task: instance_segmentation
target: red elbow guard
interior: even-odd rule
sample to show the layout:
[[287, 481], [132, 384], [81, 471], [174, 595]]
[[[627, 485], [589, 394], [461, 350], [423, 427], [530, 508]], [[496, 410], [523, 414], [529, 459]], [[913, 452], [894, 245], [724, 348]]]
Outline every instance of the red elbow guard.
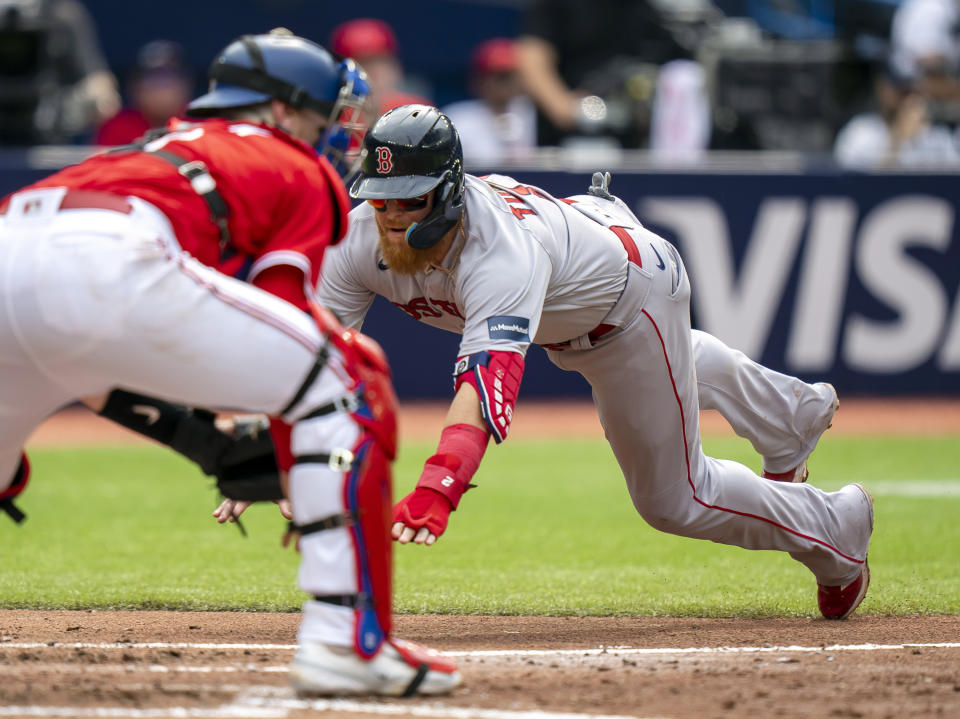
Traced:
[[448, 499], [453, 509], [456, 509], [463, 494], [471, 487], [470, 482], [479, 465], [488, 443], [488, 435], [484, 430], [469, 424], [456, 424], [447, 427], [443, 430], [437, 452], [427, 460], [417, 486], [431, 489], [440, 493]]

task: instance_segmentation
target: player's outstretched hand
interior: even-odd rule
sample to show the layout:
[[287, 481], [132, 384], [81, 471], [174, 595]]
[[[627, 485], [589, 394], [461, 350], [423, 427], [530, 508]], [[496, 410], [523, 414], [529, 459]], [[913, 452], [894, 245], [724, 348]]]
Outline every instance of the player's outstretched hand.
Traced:
[[[225, 498], [217, 508], [213, 511], [213, 516], [217, 519], [218, 523], [235, 522], [252, 503], [247, 501], [236, 500]], [[278, 506], [283, 517], [288, 520], [292, 519], [292, 513], [289, 499], [282, 499], [274, 501]]]
[[419, 544], [432, 545], [445, 530], [453, 507], [445, 496], [429, 488], [417, 486], [414, 491], [399, 501], [393, 508], [392, 538], [403, 544], [411, 542]]

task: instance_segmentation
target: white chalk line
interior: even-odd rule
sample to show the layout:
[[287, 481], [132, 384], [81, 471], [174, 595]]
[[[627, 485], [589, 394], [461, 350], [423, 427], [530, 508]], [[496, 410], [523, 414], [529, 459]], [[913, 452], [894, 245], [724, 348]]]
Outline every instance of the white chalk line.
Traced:
[[346, 713], [366, 713], [384, 715], [405, 715], [439, 718], [462, 719], [641, 719], [634, 716], [561, 712], [552, 712], [540, 710], [510, 710], [447, 706], [439, 703], [412, 705], [408, 703], [394, 703], [390, 704], [331, 699], [321, 699], [307, 700], [281, 697], [274, 692], [275, 696], [251, 694], [245, 697], [241, 696], [235, 706], [282, 708], [292, 711], [306, 709], [316, 711], [338, 711]]
[[273, 701], [267, 707], [236, 703], [214, 708], [175, 707], [140, 709], [93, 707], [89, 708], [20, 706], [0, 707], [0, 716], [21, 717], [90, 717], [144, 719], [168, 717], [191, 719], [284, 719], [293, 711], [311, 710], [374, 715], [427, 717], [447, 719], [644, 719], [637, 716], [547, 712], [543, 711], [513, 711], [464, 707], [450, 707], [439, 705], [391, 704], [342, 700], [302, 700], [290, 699]]
[[[543, 657], [625, 655], [723, 654], [743, 654], [773, 652], [871, 651], [883, 651], [903, 649], [944, 648], [960, 648], [960, 642], [877, 644], [872, 643], [814, 646], [786, 645], [698, 647], [680, 647], [638, 648], [627, 646], [609, 646], [594, 648], [564, 649], [517, 649], [454, 651], [442, 652], [446, 656], [458, 658], [509, 657]], [[84, 642], [68, 643], [46, 642], [0, 642], [0, 650], [8, 649], [152, 649], [281, 650], [293, 652], [296, 648], [296, 644], [235, 644], [164, 642], [126, 643], [88, 643]]]
[[264, 709], [231, 705], [226, 705], [221, 707], [211, 708], [168, 707], [160, 708], [138, 709], [115, 707], [94, 707], [84, 708], [64, 706], [16, 706], [0, 707], [0, 716], [21, 717], [96, 717], [110, 718], [129, 717], [133, 719], [175, 718], [197, 719], [283, 719], [289, 715], [289, 711], [282, 709]]
[[185, 665], [181, 664], [169, 665], [128, 663], [124, 664], [76, 664], [36, 662], [32, 663], [24, 663], [4, 668], [4, 672], [8, 674], [20, 673], [24, 674], [36, 671], [51, 672], [62, 674], [122, 673], [131, 674], [139, 673], [174, 674], [257, 673], [268, 674], [274, 673], [285, 674], [289, 672], [288, 665], [267, 666], [252, 664]]
[[226, 650], [287, 650], [292, 651], [296, 649], [297, 644], [262, 644], [240, 643], [204, 643], [182, 642], [123, 642], [101, 643], [79, 642], [17, 642], [0, 640], [0, 651], [6, 648], [26, 649], [47, 648], [92, 649], [203, 649]]

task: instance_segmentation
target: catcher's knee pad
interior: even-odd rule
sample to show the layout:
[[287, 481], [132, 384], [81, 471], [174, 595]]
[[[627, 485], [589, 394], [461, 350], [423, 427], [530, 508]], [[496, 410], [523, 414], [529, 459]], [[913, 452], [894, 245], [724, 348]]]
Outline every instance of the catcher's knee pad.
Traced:
[[[295, 463], [290, 472], [290, 488], [294, 518], [291, 528], [300, 533], [304, 564], [301, 569], [301, 584], [318, 601], [350, 609], [354, 612], [354, 645], [360, 656], [373, 657], [390, 633], [392, 612], [392, 545], [389, 533], [392, 508], [390, 462], [381, 444], [373, 434], [358, 424], [352, 415], [342, 413], [332, 417], [308, 417], [294, 425], [292, 439]], [[352, 557], [341, 556], [344, 551], [352, 552]], [[313, 576], [305, 578], [304, 566]]]

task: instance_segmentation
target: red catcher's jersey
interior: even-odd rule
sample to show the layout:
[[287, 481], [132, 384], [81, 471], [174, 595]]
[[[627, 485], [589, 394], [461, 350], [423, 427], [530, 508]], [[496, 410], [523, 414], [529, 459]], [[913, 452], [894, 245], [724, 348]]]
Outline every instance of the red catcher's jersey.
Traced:
[[[340, 240], [346, 229], [349, 202], [342, 181], [327, 161], [312, 148], [279, 129], [249, 122], [213, 119], [194, 122], [174, 120], [169, 133], [145, 145], [148, 150], [167, 150], [190, 161], [200, 160], [207, 166], [229, 211], [230, 248], [221, 253], [219, 229], [213, 221], [207, 203], [171, 163], [146, 151], [103, 152], [35, 183], [29, 188], [63, 186], [136, 196], [156, 206], [169, 218], [182, 248], [198, 260], [230, 276], [256, 284], [255, 278], [268, 268], [289, 265], [301, 271], [312, 287], [317, 280], [325, 247]], [[288, 296], [290, 287], [278, 288], [275, 283], [268, 289], [301, 306], [305, 305], [302, 287], [297, 298]]]

